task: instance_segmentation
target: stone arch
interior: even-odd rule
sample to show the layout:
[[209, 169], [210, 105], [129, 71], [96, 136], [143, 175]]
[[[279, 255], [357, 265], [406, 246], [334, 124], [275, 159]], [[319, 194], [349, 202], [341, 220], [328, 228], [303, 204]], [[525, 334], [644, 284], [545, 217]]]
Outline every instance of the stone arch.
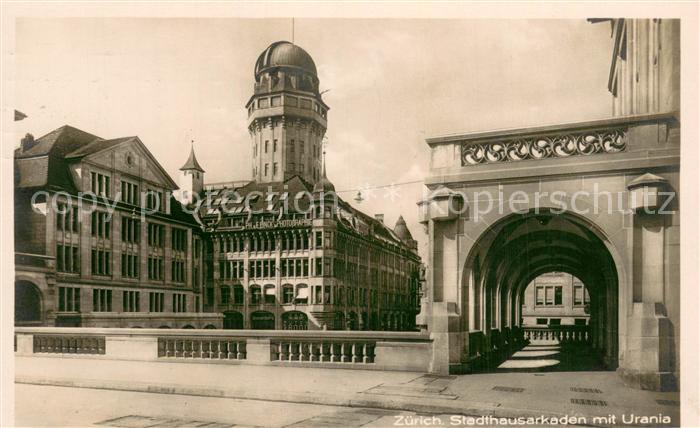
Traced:
[[602, 229], [585, 216], [567, 212], [559, 213], [542, 208], [524, 213], [504, 215], [488, 225], [481, 225], [481, 233], [475, 240], [461, 267], [460, 307], [463, 329], [467, 334], [465, 345], [470, 358], [476, 355], [487, 354], [518, 339], [520, 332], [520, 302], [522, 293], [529, 282], [540, 274], [553, 271], [564, 271], [576, 276], [589, 286], [588, 290], [591, 295], [592, 345], [601, 351], [609, 368], [617, 367], [620, 346], [618, 337], [619, 319], [625, 312], [619, 308], [624, 295], [619, 282], [624, 280], [624, 268], [612, 243]]
[[239, 312], [235, 311], [227, 311], [223, 313], [224, 317], [223, 326], [224, 329], [244, 329], [244, 319], [243, 315]]
[[15, 325], [41, 324], [43, 317], [43, 297], [40, 289], [34, 282], [27, 280], [21, 279], [15, 281]]

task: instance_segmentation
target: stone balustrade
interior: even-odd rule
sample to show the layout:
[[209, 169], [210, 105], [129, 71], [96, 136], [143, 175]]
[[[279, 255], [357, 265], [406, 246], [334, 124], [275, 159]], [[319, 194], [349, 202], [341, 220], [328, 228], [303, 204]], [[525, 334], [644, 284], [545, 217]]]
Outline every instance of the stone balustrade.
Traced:
[[141, 361], [213, 363], [263, 365], [286, 365], [300, 367], [353, 368], [359, 369], [431, 372], [433, 346], [429, 335], [417, 332], [326, 331], [230, 330], [88, 328], [16, 327], [16, 357], [43, 357], [92, 358]]
[[587, 342], [590, 338], [590, 330], [588, 326], [562, 325], [558, 326], [527, 326], [523, 327], [523, 331], [525, 339], [531, 341], [553, 341], [573, 343]]

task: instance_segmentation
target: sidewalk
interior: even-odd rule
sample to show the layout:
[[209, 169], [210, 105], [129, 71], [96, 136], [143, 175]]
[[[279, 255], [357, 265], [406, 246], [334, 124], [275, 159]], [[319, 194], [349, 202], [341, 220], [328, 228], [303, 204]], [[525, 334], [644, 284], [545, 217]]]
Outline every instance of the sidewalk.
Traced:
[[[657, 393], [626, 388], [614, 372], [514, 372], [479, 374], [459, 376], [438, 376], [418, 373], [215, 364], [196, 362], [137, 362], [76, 358], [16, 357], [16, 383], [49, 385], [198, 396], [385, 409], [435, 414], [506, 417], [583, 417], [586, 425], [613, 425], [612, 420], [592, 419], [616, 414], [615, 424], [620, 424], [622, 415], [665, 416], [672, 418], [672, 425], [679, 425], [679, 393]], [[654, 423], [635, 425], [660, 425]]]

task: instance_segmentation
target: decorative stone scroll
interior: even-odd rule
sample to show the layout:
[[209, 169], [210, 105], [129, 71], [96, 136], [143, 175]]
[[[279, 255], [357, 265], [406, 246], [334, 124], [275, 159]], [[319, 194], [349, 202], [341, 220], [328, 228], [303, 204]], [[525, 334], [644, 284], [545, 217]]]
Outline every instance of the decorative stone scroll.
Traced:
[[461, 147], [462, 165], [466, 166], [490, 163], [553, 158], [563, 158], [572, 156], [589, 155], [607, 153], [617, 153], [626, 151], [627, 137], [625, 128], [614, 129], [594, 130], [585, 132], [522, 138], [517, 139], [476, 143], [464, 142]]

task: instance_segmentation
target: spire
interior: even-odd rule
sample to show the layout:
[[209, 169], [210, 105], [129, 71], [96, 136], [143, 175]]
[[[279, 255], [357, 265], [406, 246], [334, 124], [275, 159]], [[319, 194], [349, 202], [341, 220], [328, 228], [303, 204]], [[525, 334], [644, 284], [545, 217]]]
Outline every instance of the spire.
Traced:
[[397, 221], [395, 226], [394, 231], [398, 237], [402, 240], [409, 240], [413, 239], [411, 234], [407, 227], [406, 223], [402, 215], [400, 215]]
[[198, 162], [195, 155], [194, 148], [194, 139], [191, 142], [191, 151], [189, 157], [184, 165], [179, 170], [196, 170], [203, 173], [205, 172]]

